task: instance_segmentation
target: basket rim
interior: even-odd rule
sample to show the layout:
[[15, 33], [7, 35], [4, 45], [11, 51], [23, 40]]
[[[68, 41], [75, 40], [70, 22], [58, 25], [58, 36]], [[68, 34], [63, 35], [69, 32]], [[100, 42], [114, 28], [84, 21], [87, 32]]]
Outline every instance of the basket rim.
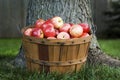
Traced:
[[[33, 43], [47, 45], [54, 45], [52, 44], [57, 45], [71, 45], [82, 44], [86, 43], [91, 42], [92, 34], [90, 36], [79, 38], [63, 39], [52, 39], [42, 38], [38, 38], [31, 36], [27, 36], [23, 34], [23, 41], [27, 41]], [[34, 27], [33, 26], [32, 24], [31, 26], [29, 26], [22, 28], [21, 32], [24, 33], [25, 30], [30, 27]]]

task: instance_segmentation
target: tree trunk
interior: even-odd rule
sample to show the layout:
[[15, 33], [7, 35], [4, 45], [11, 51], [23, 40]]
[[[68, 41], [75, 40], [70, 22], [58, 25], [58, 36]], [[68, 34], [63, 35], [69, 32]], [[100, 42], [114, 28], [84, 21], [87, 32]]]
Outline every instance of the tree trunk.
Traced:
[[[110, 64], [113, 64], [115, 66], [120, 66], [120, 61], [113, 59], [112, 59], [106, 55], [102, 52], [97, 41], [97, 39], [95, 35], [95, 27], [93, 23], [92, 14], [91, 0], [29, 0], [27, 11], [26, 25], [30, 25], [35, 23], [34, 22], [39, 18], [41, 18], [45, 19], [45, 20], [54, 16], [58, 16], [62, 17], [62, 19], [66, 22], [75, 23], [86, 22], [90, 25], [91, 29], [92, 36], [93, 34], [92, 40], [89, 51], [88, 61], [91, 63], [103, 63], [113, 66]], [[23, 48], [21, 47], [18, 55], [14, 61], [14, 64], [20, 67], [25, 67], [25, 61]]]

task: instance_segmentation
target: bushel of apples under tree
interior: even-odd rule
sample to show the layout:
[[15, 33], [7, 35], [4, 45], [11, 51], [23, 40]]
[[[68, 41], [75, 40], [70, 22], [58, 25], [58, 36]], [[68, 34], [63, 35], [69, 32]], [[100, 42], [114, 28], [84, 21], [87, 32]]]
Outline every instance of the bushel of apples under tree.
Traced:
[[90, 35], [90, 29], [89, 24], [85, 23], [80, 23], [76, 24], [72, 23], [65, 23], [61, 17], [57, 16], [54, 17], [46, 20], [40, 18], [37, 20], [36, 21], [34, 25], [33, 23], [33, 27], [29, 27], [24, 31], [24, 35], [29, 36], [35, 37], [38, 38], [55, 39], [64, 39], [79, 38], [86, 37]]

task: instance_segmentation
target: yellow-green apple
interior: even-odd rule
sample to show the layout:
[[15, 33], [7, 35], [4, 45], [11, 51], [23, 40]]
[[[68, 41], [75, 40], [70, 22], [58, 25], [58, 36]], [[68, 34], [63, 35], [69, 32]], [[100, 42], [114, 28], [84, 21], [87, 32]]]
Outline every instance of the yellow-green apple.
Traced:
[[41, 25], [46, 21], [42, 19], [38, 19], [38, 21], [37, 19], [34, 26], [37, 28], [40, 28], [41, 26]]
[[32, 32], [31, 36], [39, 38], [43, 38], [44, 36], [44, 35], [43, 31], [39, 28], [34, 28]]
[[62, 32], [68, 32], [71, 26], [69, 23], [65, 23], [60, 29], [59, 27], [59, 31]]
[[55, 28], [61, 28], [62, 27], [64, 23], [61, 17], [57, 16], [53, 17], [51, 20], [52, 25], [53, 24]]
[[90, 26], [86, 23], [81, 23], [78, 25], [82, 26], [83, 30], [83, 32], [88, 33], [90, 32]]
[[69, 31], [70, 35], [74, 38], [77, 38], [81, 36], [83, 32], [83, 28], [79, 25], [78, 24], [74, 24], [70, 29]]
[[66, 32], [61, 32], [57, 35], [57, 39], [70, 39], [70, 35]]
[[28, 36], [32, 36], [31, 35], [33, 28], [28, 28], [24, 31], [24, 35]]

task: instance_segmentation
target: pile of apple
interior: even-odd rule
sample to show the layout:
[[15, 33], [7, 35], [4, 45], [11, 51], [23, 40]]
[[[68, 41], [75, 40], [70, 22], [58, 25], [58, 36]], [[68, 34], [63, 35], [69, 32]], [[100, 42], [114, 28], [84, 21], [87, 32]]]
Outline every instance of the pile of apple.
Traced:
[[55, 39], [66, 39], [77, 38], [86, 37], [90, 35], [89, 32], [90, 34], [90, 28], [88, 24], [86, 23], [72, 24], [74, 23], [64, 23], [64, 22], [61, 17], [57, 16], [54, 17], [47, 20], [40, 19], [36, 20], [35, 25], [34, 23], [34, 27], [30, 27], [28, 28], [24, 31], [24, 35], [29, 36], [35, 37], [38, 38]]

